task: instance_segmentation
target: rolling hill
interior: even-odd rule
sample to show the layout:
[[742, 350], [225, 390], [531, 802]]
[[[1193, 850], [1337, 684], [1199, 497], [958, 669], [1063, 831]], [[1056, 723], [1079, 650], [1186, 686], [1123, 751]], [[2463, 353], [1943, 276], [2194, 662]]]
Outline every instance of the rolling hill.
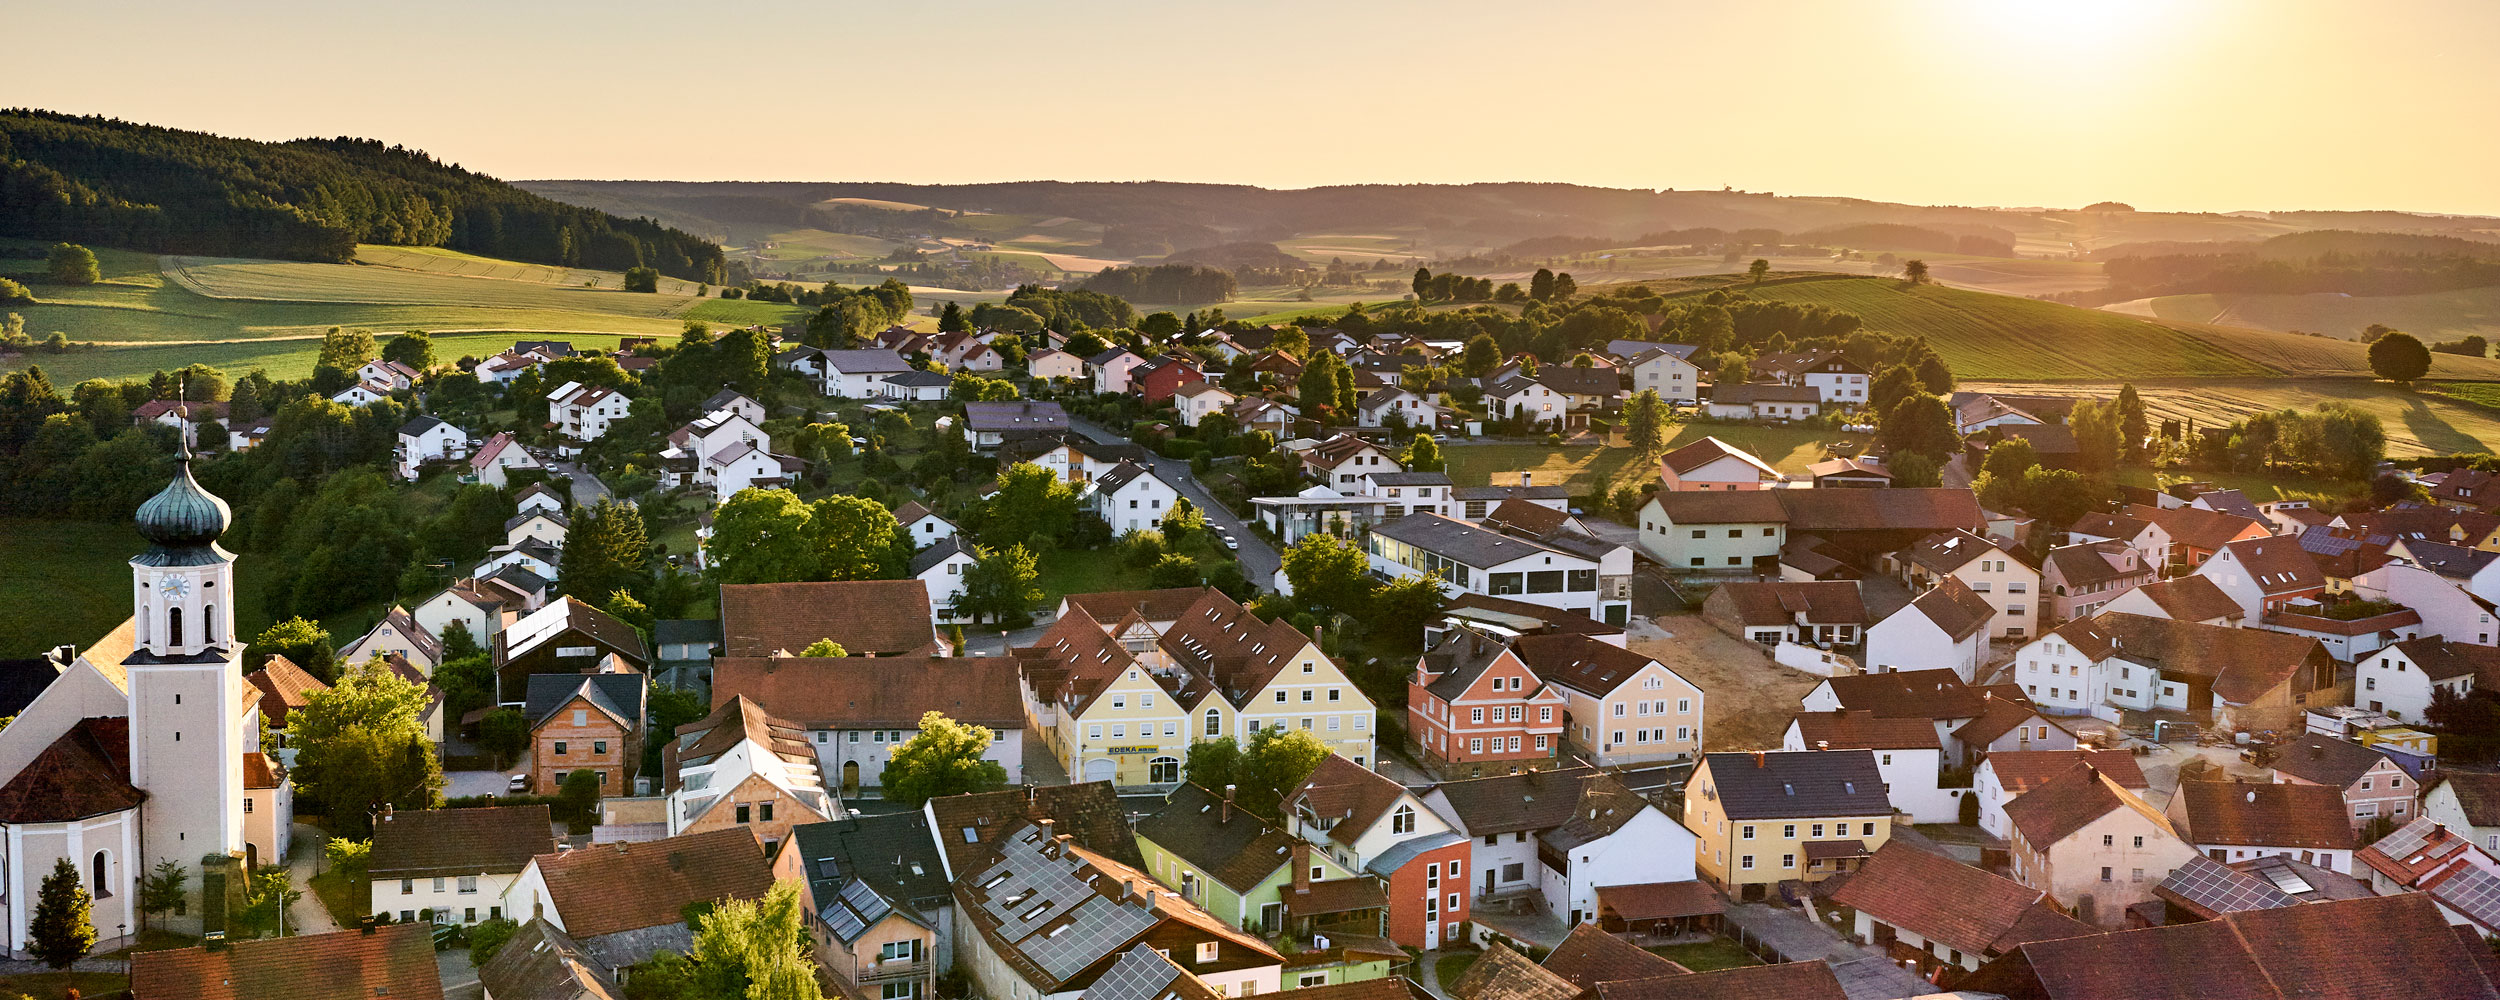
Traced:
[[0, 234], [180, 254], [345, 262], [360, 244], [438, 246], [531, 262], [618, 270], [649, 265], [673, 276], [719, 284], [726, 272], [720, 248], [706, 241], [644, 219], [629, 219], [543, 197], [399, 146], [352, 138], [259, 142], [109, 119], [19, 109], [0, 111]]
[[[2193, 323], [2165, 322], [2041, 301], [1933, 285], [1909, 286], [1893, 279], [1835, 276], [1827, 279], [1774, 282], [1745, 292], [1753, 297], [1819, 304], [1860, 315], [1869, 330], [1924, 335], [1960, 377], [1978, 379], [2094, 381], [2108, 379], [2197, 377], [2370, 377], [2365, 346], [2355, 342]], [[2432, 377], [2465, 380], [2500, 380], [2500, 361], [2437, 354]]]

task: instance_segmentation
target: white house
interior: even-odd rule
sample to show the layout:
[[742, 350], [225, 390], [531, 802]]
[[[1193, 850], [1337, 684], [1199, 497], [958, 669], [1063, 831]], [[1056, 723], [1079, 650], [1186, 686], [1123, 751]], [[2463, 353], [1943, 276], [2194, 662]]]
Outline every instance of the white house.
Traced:
[[469, 441], [467, 433], [458, 427], [428, 415], [418, 415], [399, 428], [394, 456], [395, 471], [402, 480], [416, 480], [419, 467], [430, 462], [458, 460], [469, 455]]
[[964, 593], [964, 575], [976, 560], [958, 536], [951, 536], [916, 554], [909, 564], [908, 575], [923, 582], [927, 587], [931, 606], [941, 621], [954, 621], [971, 617], [956, 613], [955, 605]]
[[1090, 496], [1093, 509], [1118, 534], [1136, 530], [1157, 530], [1159, 523], [1180, 496], [1177, 490], [1146, 467], [1124, 461], [1119, 466], [1095, 480]]
[[1908, 815], [1914, 823], [1958, 823], [1960, 798], [1969, 790], [1940, 787], [1940, 776], [1945, 763], [1943, 742], [1928, 718], [1882, 718], [1867, 710], [1847, 711], [1803, 712], [1794, 717], [1783, 734], [1781, 751], [1865, 750], [1872, 752], [1885, 783], [1885, 793], [1895, 810]]
[[482, 360], [472, 372], [481, 382], [498, 385], [508, 385], [516, 380], [524, 373], [552, 359], [540, 352], [515, 350], [501, 353]]
[[915, 551], [957, 536], [959, 529], [952, 521], [935, 513], [916, 500], [905, 503], [894, 511], [897, 520], [908, 536]]
[[569, 521], [563, 514], [538, 507], [524, 508], [505, 522], [506, 546], [517, 546], [530, 538], [560, 549], [569, 533]]
[[549, 393], [550, 419], [560, 434], [578, 451], [578, 445], [602, 438], [611, 424], [630, 415], [631, 400], [612, 389], [602, 386], [586, 386], [573, 382], [568, 382]]
[[2228, 542], [2194, 572], [2212, 581], [2241, 608], [2244, 620], [2255, 622], [2298, 601], [2312, 600], [2323, 594], [2326, 584], [2313, 556], [2293, 538], [2274, 536]]
[[739, 442], [705, 460], [704, 468], [716, 498], [723, 501], [748, 488], [779, 488], [788, 485], [806, 470], [804, 459], [771, 453], [758, 443]]
[[1783, 422], [1817, 416], [1821, 411], [1821, 391], [1813, 387], [1758, 383], [1735, 383], [1714, 386], [1706, 409], [1709, 416], [1721, 419], [1757, 419]]
[[850, 349], [823, 351], [825, 371], [822, 392], [828, 397], [854, 399], [876, 399], [886, 395], [883, 384], [886, 377], [913, 370], [913, 366], [900, 353], [887, 349]]
[[1870, 673], [1948, 667], [1967, 683], [1978, 683], [1978, 671], [1990, 656], [1990, 625], [1997, 616], [1996, 608], [1956, 577], [1946, 577], [1915, 600], [1867, 629], [1862, 662]]
[[2353, 592], [2361, 598], [2387, 600], [2416, 612], [2421, 620], [2420, 635], [2440, 635], [2454, 642], [2488, 646], [2500, 639], [2500, 628], [2495, 628], [2493, 605], [2459, 587], [2458, 582], [2421, 567], [2392, 562], [2364, 573], [2353, 580]]
[[1403, 466], [1380, 447], [1350, 433], [1343, 433], [1300, 450], [1304, 472], [1316, 481], [1344, 492], [1358, 492], [1357, 482], [1362, 476], [1385, 471], [1402, 471]]
[[1625, 361], [1624, 369], [1631, 374], [1631, 391], [1655, 390], [1663, 401], [1681, 405], [1695, 405], [1703, 372], [1688, 360], [1697, 347], [1690, 345], [1617, 341], [1616, 345], [1636, 345], [1630, 353], [1618, 353]]
[[1483, 398], [1490, 414], [1502, 418], [1525, 417], [1531, 425], [1560, 427], [1570, 409], [1570, 397], [1530, 377], [1515, 375], [1496, 381], [1485, 388]]
[[1711, 435], [1667, 453], [1660, 462], [1661, 491], [1733, 491], [1777, 488], [1785, 482], [1785, 476], [1757, 457]]
[[568, 507], [565, 499], [544, 483], [535, 483], [516, 494], [515, 501], [517, 511], [524, 513], [535, 511], [560, 514]]
[[438, 924], [472, 924], [505, 917], [504, 897], [534, 856], [555, 851], [549, 808], [544, 804], [399, 811], [386, 808], [374, 823], [368, 872], [370, 912], [408, 923], [426, 919]]
[[2455, 831], [2469, 832], [2473, 842], [2487, 851], [2500, 852], [2500, 774], [2461, 771], [2444, 772], [2422, 799], [2420, 815]]
[[2213, 860], [2226, 864], [2264, 856], [2297, 857], [2302, 863], [2344, 874], [2352, 874], [2353, 853], [2359, 846], [2343, 800], [2343, 789], [2326, 785], [2287, 783], [2264, 784], [2229, 781], [2183, 781], [2165, 808], [2165, 817], [2182, 838]]
[[2459, 698], [2484, 685], [2500, 684], [2500, 648], [2451, 640], [2438, 635], [2397, 642], [2357, 662], [2354, 705], [2401, 720], [2423, 721], [2436, 691], [2443, 690]]
[[386, 386], [380, 383], [359, 381], [329, 398], [333, 401], [352, 407], [361, 407], [390, 398], [390, 393]]
[[1628, 623], [1632, 556], [1630, 547], [1563, 533], [1536, 540], [1503, 534], [1439, 514], [1419, 513], [1383, 522], [1372, 529], [1365, 542], [1372, 573], [1385, 580], [1434, 575], [1451, 597], [1473, 592], [1568, 610], [1616, 625]]
[[398, 362], [378, 358], [368, 361], [357, 369], [358, 381], [383, 389], [386, 393], [410, 389], [422, 376], [417, 370]]
[[767, 418], [766, 410], [761, 403], [746, 395], [735, 390], [724, 388], [706, 400], [699, 408], [703, 413], [712, 414], [726, 411], [759, 425]]
[[920, 402], [944, 401], [950, 393], [952, 385], [952, 375], [922, 370], [913, 370], [885, 376], [882, 386], [887, 399]]
[[1069, 352], [1056, 348], [1046, 348], [1027, 355], [1027, 372], [1034, 380], [1083, 379], [1086, 370], [1084, 360]]
[[1206, 382], [1194, 382], [1177, 389], [1173, 401], [1178, 411], [1180, 422], [1185, 426], [1195, 428], [1208, 416], [1225, 414], [1239, 397], [1215, 384]]
[[1355, 492], [1381, 497], [1388, 501], [1383, 510], [1383, 516], [1392, 518], [1411, 513], [1439, 513], [1454, 516], [1459, 512], [1452, 506], [1453, 483], [1443, 472], [1411, 472], [1383, 470], [1359, 475]]
[[2019, 639], [2033, 634], [2042, 603], [2041, 574], [2011, 542], [2000, 542], [1958, 529], [1925, 537], [1895, 556], [1901, 578], [1915, 589], [1927, 587], [1946, 577], [1958, 578], [1998, 611], [1990, 626], [1991, 638]]
[[1376, 390], [1362, 398], [1357, 405], [1357, 426], [1369, 428], [1385, 427], [1392, 415], [1402, 421], [1406, 427], [1429, 429], [1437, 427], [1444, 411], [1432, 398], [1395, 386], [1390, 386]]
[[[1539, 863], [1546, 868], [1541, 888], [1546, 912], [1565, 916], [1567, 924], [1595, 922], [1598, 918], [1597, 893], [1601, 887], [1694, 881], [1698, 837], [1667, 813], [1609, 775], [1586, 780], [1568, 821], [1537, 835]], [[1553, 866], [1558, 858], [1565, 867]]]
[[519, 444], [510, 432], [499, 432], [485, 442], [470, 459], [471, 474], [479, 483], [500, 488], [511, 485], [506, 472], [516, 469], [539, 469], [543, 467], [539, 461]]
[[736, 445], [749, 444], [768, 451], [772, 442], [758, 421], [733, 406], [711, 411], [671, 433], [668, 438], [668, 447], [660, 453], [663, 488], [679, 489], [711, 482], [717, 459]]

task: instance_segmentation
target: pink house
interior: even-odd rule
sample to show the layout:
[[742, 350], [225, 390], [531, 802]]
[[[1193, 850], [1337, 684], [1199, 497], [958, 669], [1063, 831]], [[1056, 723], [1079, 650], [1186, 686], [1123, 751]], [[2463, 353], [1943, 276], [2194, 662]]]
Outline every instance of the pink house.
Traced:
[[2371, 747], [2316, 733], [2305, 733], [2295, 740], [2279, 746], [2273, 764], [2277, 783], [2323, 785], [2342, 789], [2350, 822], [2356, 830], [2375, 818], [2387, 817], [2400, 827], [2418, 817], [2419, 784], [2387, 756]]
[[2043, 586], [2050, 596], [2050, 609], [2056, 623], [2090, 617], [2115, 598], [2158, 579], [2160, 567], [2145, 558], [2139, 549], [2125, 541], [2110, 540], [2051, 548], [2043, 565]]

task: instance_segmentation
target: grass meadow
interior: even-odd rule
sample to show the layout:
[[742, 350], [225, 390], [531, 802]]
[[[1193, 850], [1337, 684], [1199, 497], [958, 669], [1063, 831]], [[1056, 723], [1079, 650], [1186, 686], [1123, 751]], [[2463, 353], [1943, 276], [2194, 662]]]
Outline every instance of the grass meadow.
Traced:
[[[147, 548], [130, 523], [0, 518], [0, 564], [12, 568], [0, 577], [0, 605], [11, 612], [0, 616], [0, 659], [31, 657], [62, 643], [86, 647], [130, 617], [132, 581], [128, 560]], [[263, 579], [257, 557], [246, 555], [237, 563], [237, 633], [252, 636], [269, 624], [260, 599]]]
[[[2137, 382], [2149, 415], [2157, 423], [2163, 419], [2193, 420], [2199, 428], [2227, 423], [2256, 412], [2289, 408], [2308, 410], [2330, 401], [2345, 401], [2380, 417], [2388, 438], [2389, 454], [2399, 456], [2500, 450], [2500, 411], [2437, 393], [2413, 392], [2392, 384], [2361, 379], [2248, 380], [2218, 379], [2189, 382]], [[1972, 382], [1962, 387], [1976, 391], [2111, 398], [2118, 384]], [[2445, 383], [2441, 388], [2469, 400], [2481, 398], [2500, 405], [2500, 383]]]

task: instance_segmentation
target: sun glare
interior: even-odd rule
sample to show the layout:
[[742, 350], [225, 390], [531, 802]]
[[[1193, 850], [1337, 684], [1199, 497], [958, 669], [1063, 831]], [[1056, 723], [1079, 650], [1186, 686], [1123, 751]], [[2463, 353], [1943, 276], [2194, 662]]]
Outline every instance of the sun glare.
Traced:
[[2145, 32], [2159, 30], [2165, 15], [2183, 8], [2166, 0], [1979, 0], [1965, 5], [1970, 20], [1983, 29], [1982, 34], [1994, 42], [2070, 49], [2115, 49], [2145, 40]]

